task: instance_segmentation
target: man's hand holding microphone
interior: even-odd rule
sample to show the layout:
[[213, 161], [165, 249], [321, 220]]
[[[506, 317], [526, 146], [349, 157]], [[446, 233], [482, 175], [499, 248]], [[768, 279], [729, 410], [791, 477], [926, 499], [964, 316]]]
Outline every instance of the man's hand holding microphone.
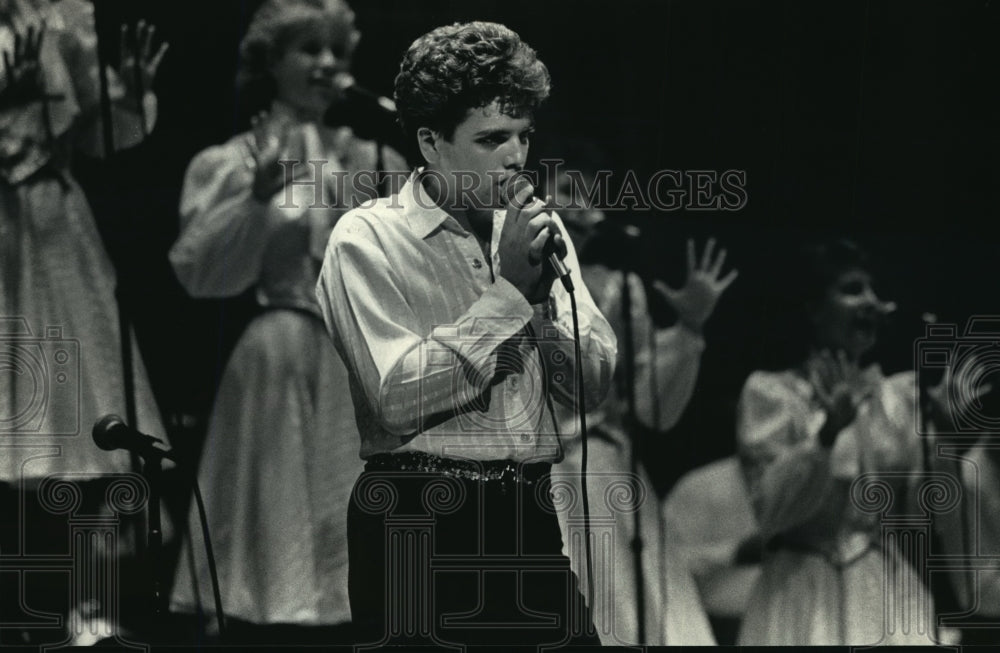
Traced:
[[548, 208], [549, 196], [543, 201], [533, 196], [534, 188], [525, 176], [519, 174], [510, 178], [506, 187], [507, 206], [506, 217], [501, 233], [498, 249], [500, 260], [500, 275], [517, 288], [531, 304], [539, 304], [547, 301], [554, 281], [560, 277], [569, 280], [568, 271], [563, 263], [568, 250], [564, 237]]

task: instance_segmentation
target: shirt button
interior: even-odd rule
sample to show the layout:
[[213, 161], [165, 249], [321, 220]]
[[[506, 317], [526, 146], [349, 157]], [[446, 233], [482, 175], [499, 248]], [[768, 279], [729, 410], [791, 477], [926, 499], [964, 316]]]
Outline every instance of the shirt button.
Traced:
[[477, 269], [481, 269], [483, 267], [483, 263], [477, 258], [472, 260], [472, 264], [473, 268]]
[[519, 436], [522, 442], [527, 442], [531, 440], [531, 435], [527, 433], [523, 433]]
[[508, 384], [511, 390], [517, 391], [518, 387], [518, 380], [517, 376], [509, 376], [508, 379]]

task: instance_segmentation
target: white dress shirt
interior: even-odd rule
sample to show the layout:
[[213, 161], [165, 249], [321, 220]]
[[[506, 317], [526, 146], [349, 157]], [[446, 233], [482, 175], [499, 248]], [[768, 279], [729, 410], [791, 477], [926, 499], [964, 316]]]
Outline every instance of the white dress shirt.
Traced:
[[[498, 243], [506, 212], [495, 211], [491, 247], [492, 266], [485, 262], [476, 237], [428, 197], [414, 175], [398, 194], [352, 210], [338, 222], [329, 240], [316, 293], [327, 327], [349, 370], [364, 458], [383, 452], [419, 451], [447, 457], [483, 460], [554, 461], [562, 455], [559, 428], [552, 412], [552, 400], [572, 406], [576, 398], [570, 297], [559, 282], [554, 283], [547, 306], [532, 306], [518, 290], [501, 276]], [[609, 389], [617, 352], [616, 337], [582, 282], [575, 252], [557, 216], [568, 246], [567, 262], [576, 287], [586, 405], [589, 410], [599, 404]]]

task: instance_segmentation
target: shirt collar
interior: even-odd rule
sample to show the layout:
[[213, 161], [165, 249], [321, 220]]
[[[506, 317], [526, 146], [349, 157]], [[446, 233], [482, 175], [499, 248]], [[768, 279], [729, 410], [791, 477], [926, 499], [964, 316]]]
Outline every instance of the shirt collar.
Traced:
[[416, 236], [422, 239], [427, 237], [439, 227], [445, 228], [460, 234], [467, 234], [466, 230], [451, 216], [443, 209], [438, 206], [427, 194], [419, 180], [424, 169], [422, 167], [413, 172], [400, 191], [399, 196], [400, 202], [410, 228]]

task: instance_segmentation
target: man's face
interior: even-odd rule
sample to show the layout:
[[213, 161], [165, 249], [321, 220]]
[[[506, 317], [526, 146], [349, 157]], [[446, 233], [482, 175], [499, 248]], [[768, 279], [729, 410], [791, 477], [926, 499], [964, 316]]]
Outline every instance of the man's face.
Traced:
[[437, 138], [434, 159], [429, 167], [443, 174], [448, 187], [449, 202], [456, 208], [464, 210], [502, 208], [505, 204], [504, 188], [509, 179], [524, 168], [534, 122], [532, 117], [515, 118], [500, 112], [496, 101], [486, 107], [470, 110], [463, 121], [456, 127], [451, 139]]

